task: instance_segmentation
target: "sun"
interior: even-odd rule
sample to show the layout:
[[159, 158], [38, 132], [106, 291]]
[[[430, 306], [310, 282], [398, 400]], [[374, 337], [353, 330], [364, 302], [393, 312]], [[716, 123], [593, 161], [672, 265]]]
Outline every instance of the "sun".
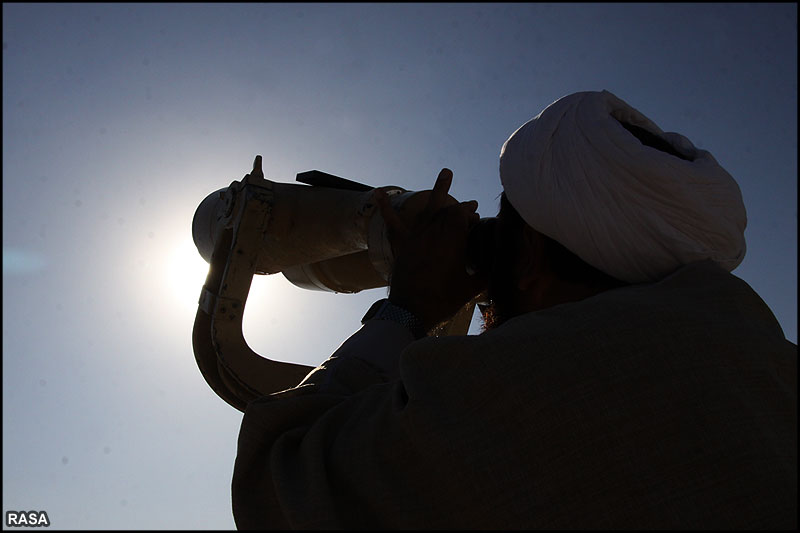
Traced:
[[177, 242], [171, 249], [167, 260], [165, 281], [172, 297], [182, 309], [189, 308], [193, 311], [196, 310], [202, 288], [208, 273], [209, 265], [200, 255], [192, 240], [191, 235]]

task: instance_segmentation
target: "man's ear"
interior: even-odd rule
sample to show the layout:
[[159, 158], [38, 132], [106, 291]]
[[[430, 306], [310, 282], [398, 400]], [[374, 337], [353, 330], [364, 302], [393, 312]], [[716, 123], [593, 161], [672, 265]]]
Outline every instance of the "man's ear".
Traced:
[[518, 257], [516, 277], [518, 289], [524, 291], [528, 289], [547, 274], [547, 265], [544, 253], [544, 240], [541, 234], [529, 226], [525, 225], [523, 232], [520, 250]]

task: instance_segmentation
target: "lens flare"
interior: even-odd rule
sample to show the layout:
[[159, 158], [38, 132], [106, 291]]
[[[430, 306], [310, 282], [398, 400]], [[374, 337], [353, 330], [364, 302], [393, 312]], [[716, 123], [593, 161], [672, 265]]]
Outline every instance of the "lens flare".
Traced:
[[209, 265], [201, 257], [190, 236], [188, 236], [178, 242], [169, 254], [166, 266], [166, 277], [165, 282], [169, 290], [170, 297], [183, 307], [195, 311], [201, 290], [208, 272]]

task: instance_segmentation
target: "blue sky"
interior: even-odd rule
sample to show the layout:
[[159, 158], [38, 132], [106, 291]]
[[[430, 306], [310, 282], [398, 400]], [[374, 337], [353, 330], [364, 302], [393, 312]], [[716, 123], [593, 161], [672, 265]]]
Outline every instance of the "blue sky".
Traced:
[[[789, 340], [797, 341], [797, 6], [784, 4], [3, 4], [3, 510], [46, 510], [54, 527], [68, 529], [233, 529], [229, 487], [241, 414], [216, 397], [197, 370], [191, 346], [191, 329], [205, 266], [191, 245], [191, 218], [203, 197], [249, 172], [255, 154], [262, 154], [266, 178], [290, 183], [298, 172], [317, 169], [365, 183], [427, 190], [443, 166], [454, 170], [453, 197], [479, 200], [481, 215], [493, 216], [501, 188], [497, 170], [500, 147], [511, 133], [557, 98], [576, 91], [608, 89], [644, 113], [666, 131], [678, 131], [709, 152], [738, 180], [748, 213], [747, 256], [734, 273], [749, 283], [771, 307]], [[245, 313], [245, 336], [254, 350], [270, 358], [317, 365], [357, 328], [362, 314], [385, 290], [340, 295], [303, 291], [276, 275], [256, 278]]]

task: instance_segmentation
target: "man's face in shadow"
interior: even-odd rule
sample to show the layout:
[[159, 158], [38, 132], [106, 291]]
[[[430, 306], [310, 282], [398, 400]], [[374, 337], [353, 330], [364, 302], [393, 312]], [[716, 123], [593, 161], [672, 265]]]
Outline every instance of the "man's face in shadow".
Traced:
[[520, 244], [525, 223], [511, 206], [503, 193], [501, 197], [501, 206], [496, 220], [494, 224], [494, 248], [489, 275], [487, 293], [490, 304], [482, 309], [484, 322], [483, 329], [487, 331], [498, 327], [518, 313], [518, 306], [519, 292], [517, 288], [517, 270], [516, 266], [519, 259]]

